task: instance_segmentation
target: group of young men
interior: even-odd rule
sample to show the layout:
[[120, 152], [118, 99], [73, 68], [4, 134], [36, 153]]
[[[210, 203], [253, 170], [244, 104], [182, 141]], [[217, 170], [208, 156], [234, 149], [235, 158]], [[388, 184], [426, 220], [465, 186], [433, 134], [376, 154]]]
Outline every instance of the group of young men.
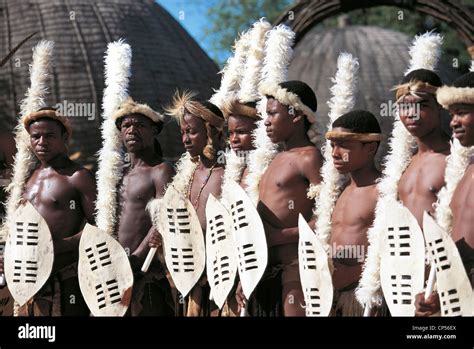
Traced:
[[[243, 307], [248, 307], [252, 316], [305, 316], [305, 300], [300, 280], [298, 260], [298, 214], [302, 215], [312, 228], [317, 230], [313, 210], [315, 201], [307, 195], [310, 186], [320, 184], [323, 159], [320, 151], [307, 135], [313, 114], [317, 112], [317, 99], [311, 88], [302, 81], [284, 81], [273, 84], [266, 94], [252, 101], [232, 100], [229, 104], [219, 107], [209, 101], [199, 100], [193, 93], [178, 93], [166, 111], [179, 122], [183, 146], [186, 152], [177, 167], [163, 160], [156, 137], [164, 126], [164, 116], [143, 105], [127, 100], [113, 117], [129, 160], [119, 184], [116, 232], [119, 242], [128, 253], [135, 280], [129, 313], [134, 316], [146, 315], [233, 316]], [[209, 288], [205, 273], [184, 300], [177, 292], [162, 257], [163, 240], [153, 224], [146, 205], [152, 200], [163, 196], [167, 188], [179, 179], [184, 182], [182, 193], [195, 208], [202, 230], [206, 231], [206, 205], [209, 195], [220, 198], [226, 165], [218, 156], [225, 149], [227, 141], [232, 150], [243, 157], [255, 150], [253, 135], [261, 115], [257, 109], [257, 103], [264, 103], [266, 133], [271, 142], [279, 145], [279, 151], [269, 164], [260, 180], [256, 207], [264, 226], [268, 249], [268, 266], [265, 274], [251, 299], [246, 299], [238, 280], [226, 303], [228, 310], [224, 315], [209, 299]], [[54, 109], [44, 108], [24, 117], [23, 125], [30, 137], [30, 146], [38, 163], [28, 176], [22, 199], [31, 203], [49, 225], [54, 245], [54, 265], [50, 278], [37, 294], [18, 310], [18, 314], [26, 316], [55, 315], [89, 315], [89, 310], [82, 298], [77, 275], [78, 248], [84, 223], [95, 224], [96, 182], [92, 173], [68, 158], [67, 145], [73, 134], [67, 118], [58, 114]], [[397, 103], [416, 107], [400, 108], [400, 120], [416, 141], [416, 150], [398, 183], [397, 196], [422, 227], [423, 211], [433, 212], [433, 205], [445, 182], [446, 159], [450, 151], [450, 136], [441, 128], [441, 114], [443, 107], [450, 112], [453, 135], [463, 147], [474, 147], [474, 72], [463, 75], [440, 95], [443, 83], [434, 71], [418, 69], [405, 76], [396, 92]], [[360, 246], [368, 247], [367, 231], [373, 224], [378, 196], [377, 184], [382, 175], [374, 160], [383, 135], [376, 117], [370, 111], [354, 110], [337, 117], [326, 136], [331, 145], [333, 165], [339, 173], [349, 176], [334, 206], [331, 218], [331, 242], [340, 248]], [[474, 195], [473, 191], [474, 167], [471, 162], [458, 185], [451, 201], [453, 225], [451, 235], [456, 244], [472, 284], [474, 265]], [[364, 259], [334, 257], [332, 278], [335, 294], [354, 293], [362, 273]], [[439, 298], [435, 292], [426, 300], [421, 292], [416, 298], [416, 316], [431, 316], [440, 310]], [[151, 247], [158, 247], [158, 254], [147, 273], [142, 273], [140, 269]], [[2, 135], [1, 150], [3, 168], [11, 167], [9, 148]], [[247, 188], [248, 165], [244, 160], [238, 181], [243, 188]], [[362, 315], [362, 306], [349, 314], [337, 306], [336, 297], [332, 315]], [[407, 84], [418, 86], [414, 94]], [[0, 257], [0, 273], [3, 273], [3, 257]], [[72, 210], [70, 202], [76, 203]]]

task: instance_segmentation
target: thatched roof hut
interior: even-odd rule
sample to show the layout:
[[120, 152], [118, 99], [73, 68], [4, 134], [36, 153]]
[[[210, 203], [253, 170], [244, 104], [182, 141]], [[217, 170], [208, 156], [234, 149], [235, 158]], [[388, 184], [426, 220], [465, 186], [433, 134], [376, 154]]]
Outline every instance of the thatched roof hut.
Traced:
[[[328, 121], [328, 107], [327, 102], [331, 97], [330, 89], [332, 85], [331, 78], [335, 76], [337, 59], [341, 52], [349, 52], [359, 59], [360, 66], [359, 73], [359, 85], [356, 104], [355, 108], [368, 110], [378, 117], [384, 131], [387, 135], [391, 132], [393, 117], [389, 116], [384, 116], [383, 103], [388, 107], [395, 101], [392, 88], [399, 83], [408, 66], [409, 58], [408, 52], [412, 38], [402, 33], [378, 27], [368, 26], [344, 26], [346, 27], [323, 30], [315, 26], [303, 36], [296, 45], [292, 62], [289, 69], [289, 78], [305, 81], [315, 90], [318, 100], [318, 128], [323, 135]], [[438, 72], [443, 82], [450, 82], [460, 74], [450, 66], [441, 63]]]
[[[211, 94], [211, 87], [216, 87], [219, 81], [217, 66], [172, 16], [152, 0], [24, 0], [20, 1], [8, 0], [0, 3], [0, 52], [7, 52], [27, 35], [35, 31], [40, 32], [22, 47], [0, 72], [0, 129], [11, 130], [16, 123], [20, 102], [29, 84], [28, 66], [31, 62], [32, 47], [41, 39], [53, 40], [56, 44], [55, 53], [56, 59], [48, 102], [51, 106], [60, 103], [90, 103], [95, 107], [95, 118], [78, 117], [73, 119], [74, 133], [70, 152], [81, 151], [80, 161], [84, 163], [93, 162], [95, 152], [100, 148], [100, 114], [104, 84], [103, 69], [103, 58], [107, 43], [122, 38], [131, 44], [133, 52], [133, 75], [130, 88], [131, 96], [158, 109], [169, 102], [176, 88], [196, 89], [205, 98]], [[165, 156], [175, 158], [183, 151], [176, 124], [170, 123], [164, 129], [160, 138]]]

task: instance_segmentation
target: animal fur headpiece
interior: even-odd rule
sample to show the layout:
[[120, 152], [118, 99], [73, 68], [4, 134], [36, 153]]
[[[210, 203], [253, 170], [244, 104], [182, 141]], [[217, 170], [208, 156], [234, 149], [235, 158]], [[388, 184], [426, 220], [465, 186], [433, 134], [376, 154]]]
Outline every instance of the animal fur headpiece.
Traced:
[[463, 75], [454, 81], [451, 86], [444, 86], [440, 88], [437, 92], [437, 97], [438, 103], [447, 109], [450, 105], [457, 104], [474, 104], [474, 70]]
[[64, 127], [67, 133], [68, 139], [69, 141], [72, 136], [72, 129], [71, 125], [67, 117], [61, 115], [57, 110], [51, 109], [44, 109], [37, 111], [33, 112], [27, 115], [23, 119], [23, 125], [29, 133], [29, 128], [31, 123], [38, 120], [45, 118], [55, 120], [61, 123]]
[[146, 104], [140, 104], [136, 102], [130, 97], [129, 97], [120, 105], [116, 112], [111, 116], [114, 121], [118, 128], [121, 121], [124, 117], [134, 114], [138, 114], [144, 116], [156, 123], [164, 121], [164, 116], [154, 110]]
[[204, 149], [203, 153], [208, 159], [212, 159], [216, 156], [216, 152], [213, 146], [211, 125], [220, 132], [222, 132], [225, 120], [221, 111], [217, 106], [210, 102], [206, 101], [198, 101], [196, 98], [196, 93], [188, 91], [181, 93], [178, 91], [173, 98], [172, 105], [166, 109], [166, 112], [177, 120], [178, 124], [182, 122], [185, 115], [187, 113], [191, 114], [200, 118], [204, 121], [207, 132], [207, 144]]

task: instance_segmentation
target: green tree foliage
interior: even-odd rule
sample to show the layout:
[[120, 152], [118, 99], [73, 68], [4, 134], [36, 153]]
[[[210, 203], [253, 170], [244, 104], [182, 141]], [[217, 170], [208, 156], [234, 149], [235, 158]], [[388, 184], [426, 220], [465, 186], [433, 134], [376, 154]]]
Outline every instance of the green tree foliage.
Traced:
[[[429, 30], [433, 30], [443, 35], [444, 39], [442, 60], [463, 71], [467, 71], [470, 62], [470, 58], [463, 43], [459, 38], [457, 32], [446, 23], [433, 17], [422, 14], [421, 13], [391, 6], [381, 6], [367, 9], [362, 9], [349, 12], [350, 23], [354, 25], [365, 25], [380, 26], [405, 33], [410, 36], [423, 33]], [[474, 0], [462, 1], [463, 5], [474, 6]], [[335, 25], [335, 21], [331, 21], [326, 25]]]
[[277, 18], [292, 2], [291, 0], [216, 0], [213, 5], [208, 8], [209, 23], [205, 31], [207, 37], [211, 43], [211, 57], [221, 65], [224, 63], [221, 58], [229, 52], [238, 34], [247, 29], [257, 20], [264, 17], [272, 24]]
[[[293, 2], [289, 0], [216, 0], [208, 9], [209, 23], [206, 29], [206, 35], [211, 43], [211, 55], [221, 66], [224, 62], [239, 32], [245, 30], [261, 17], [266, 17], [272, 24]], [[410, 36], [426, 32], [428, 30], [434, 30], [444, 35], [443, 59], [446, 63], [456, 65], [462, 71], [467, 71], [470, 62], [470, 58], [463, 43], [454, 30], [445, 23], [432, 17], [413, 11], [391, 6], [381, 6], [365, 9], [356, 10], [348, 13], [351, 25], [367, 25], [378, 26], [402, 32]], [[332, 17], [327, 19], [317, 26], [324, 28], [331, 28], [337, 26], [337, 18]], [[472, 10], [474, 6], [474, 0], [462, 0], [462, 4], [466, 5]]]

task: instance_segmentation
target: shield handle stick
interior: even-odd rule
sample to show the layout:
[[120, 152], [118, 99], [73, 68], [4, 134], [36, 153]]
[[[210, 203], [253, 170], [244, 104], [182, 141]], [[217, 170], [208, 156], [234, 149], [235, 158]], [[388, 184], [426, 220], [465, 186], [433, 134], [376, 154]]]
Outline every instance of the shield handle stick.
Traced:
[[145, 273], [147, 272], [152, 261], [157, 250], [157, 248], [156, 247], [152, 247], [149, 251], [147, 256], [145, 260], [141, 269], [141, 271]]
[[370, 315], [371, 310], [371, 306], [368, 304], [367, 304], [364, 309], [364, 312], [363, 317], [369, 317]]
[[432, 261], [431, 266], [429, 276], [426, 289], [425, 290], [425, 296], [424, 294], [425, 300], [431, 296], [433, 289], [436, 277], [435, 265]]
[[240, 317], [248, 317], [249, 315], [247, 307], [243, 307], [240, 312]]

